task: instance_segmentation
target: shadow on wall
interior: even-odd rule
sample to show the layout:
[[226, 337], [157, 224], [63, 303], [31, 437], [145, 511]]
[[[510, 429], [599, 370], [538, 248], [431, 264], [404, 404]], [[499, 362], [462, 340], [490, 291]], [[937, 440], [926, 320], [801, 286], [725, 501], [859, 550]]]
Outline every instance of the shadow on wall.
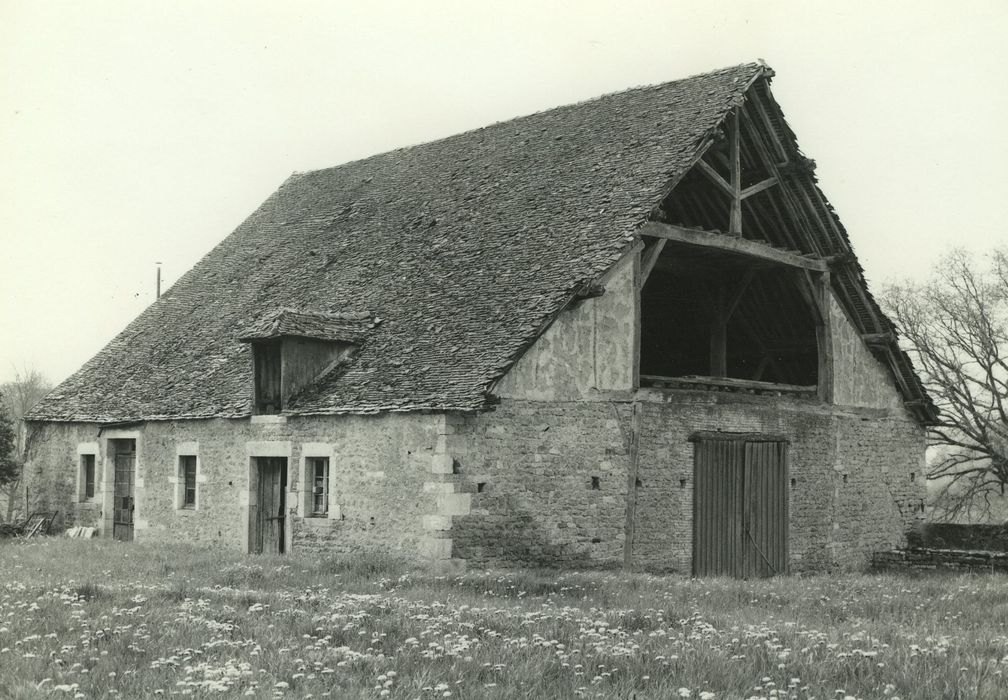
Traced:
[[[508, 567], [537, 566], [553, 568], [585, 569], [618, 568], [622, 562], [614, 559], [593, 557], [590, 549], [595, 543], [590, 536], [581, 542], [577, 535], [558, 542], [556, 525], [543, 519], [542, 513], [522, 506], [514, 496], [495, 496], [473, 493], [473, 510], [481, 513], [457, 518], [453, 528], [453, 556], [465, 559], [470, 566], [495, 566]], [[563, 533], [570, 528], [559, 528]]]

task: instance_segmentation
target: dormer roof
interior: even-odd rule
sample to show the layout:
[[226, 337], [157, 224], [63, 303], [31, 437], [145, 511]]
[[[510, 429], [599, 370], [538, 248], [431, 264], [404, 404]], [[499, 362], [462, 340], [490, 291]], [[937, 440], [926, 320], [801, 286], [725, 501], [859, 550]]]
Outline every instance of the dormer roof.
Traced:
[[266, 314], [249, 326], [239, 331], [238, 340], [242, 342], [252, 342], [269, 340], [287, 337], [298, 337], [357, 345], [361, 344], [381, 321], [368, 312], [348, 313], [328, 313], [297, 310], [290, 308], [281, 308]]

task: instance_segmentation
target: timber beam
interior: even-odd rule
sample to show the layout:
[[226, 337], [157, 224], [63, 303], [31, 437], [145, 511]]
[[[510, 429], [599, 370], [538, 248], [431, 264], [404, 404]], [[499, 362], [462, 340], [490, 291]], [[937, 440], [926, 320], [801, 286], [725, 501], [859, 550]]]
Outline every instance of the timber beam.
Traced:
[[734, 107], [728, 117], [729, 161], [730, 181], [721, 176], [713, 166], [701, 159], [696, 162], [698, 169], [715, 185], [730, 198], [729, 229], [731, 234], [738, 237], [742, 236], [742, 201], [778, 183], [778, 178], [774, 176], [743, 189], [741, 185], [741, 142], [740, 107]]
[[603, 285], [595, 283], [585, 283], [575, 292], [574, 299], [576, 301], [580, 301], [600, 297], [605, 293], [605, 288]]
[[740, 128], [739, 107], [735, 107], [732, 111], [730, 117], [730, 153], [732, 198], [730, 214], [730, 231], [733, 236], [742, 237], [742, 212], [741, 205], [742, 201], [740, 147]]
[[889, 347], [892, 343], [896, 342], [896, 335], [890, 332], [891, 333], [867, 333], [861, 335], [862, 339], [868, 347], [883, 348]]
[[766, 244], [741, 238], [736, 236], [689, 228], [656, 222], [648, 222], [640, 230], [641, 236], [648, 236], [682, 244], [721, 251], [753, 258], [766, 262], [820, 272], [828, 272], [828, 263], [820, 259], [807, 257], [776, 248]]
[[640, 269], [638, 277], [638, 289], [642, 288], [646, 282], [656, 264], [667, 241], [659, 238], [647, 244], [640, 254]]
[[702, 159], [699, 159], [696, 164], [700, 171], [707, 176], [709, 180], [717, 186], [726, 194], [732, 198], [734, 195], [734, 188], [716, 171], [714, 167]]
[[773, 176], [742, 190], [739, 197], [743, 200], [762, 191], [767, 189], [772, 186], [779, 184], [779, 181], [776, 176]]

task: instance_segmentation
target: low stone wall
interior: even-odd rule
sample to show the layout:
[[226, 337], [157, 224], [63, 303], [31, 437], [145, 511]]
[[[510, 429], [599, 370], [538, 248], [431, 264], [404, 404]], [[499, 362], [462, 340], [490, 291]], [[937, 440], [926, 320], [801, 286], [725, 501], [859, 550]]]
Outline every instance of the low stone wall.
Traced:
[[973, 550], [938, 549], [915, 547], [874, 553], [872, 560], [872, 570], [877, 572], [890, 571], [903, 571], [934, 572], [938, 571], [959, 572], [1008, 572], [1008, 553]]
[[907, 533], [908, 546], [916, 548], [972, 550], [981, 550], [993, 552], [1008, 552], [1008, 526], [1004, 525], [957, 524], [949, 523], [923, 523]]

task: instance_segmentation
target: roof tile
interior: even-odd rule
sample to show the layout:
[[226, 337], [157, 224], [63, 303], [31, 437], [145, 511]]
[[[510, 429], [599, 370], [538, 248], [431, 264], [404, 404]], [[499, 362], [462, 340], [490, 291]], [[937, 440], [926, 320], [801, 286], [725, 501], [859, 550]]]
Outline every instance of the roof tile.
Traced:
[[598, 277], [633, 244], [638, 227], [694, 160], [700, 147], [755, 78], [770, 71], [754, 62], [652, 87], [638, 88], [504, 122], [434, 142], [384, 153], [329, 169], [292, 175], [263, 205], [90, 361], [46, 397], [28, 416], [36, 420], [118, 421], [251, 415], [252, 364], [249, 346], [236, 340], [276, 322], [275, 332], [323, 332], [344, 309], [367, 309], [383, 321], [365, 329], [356, 359], [297, 396], [288, 410], [297, 413], [366, 413], [394, 410], [475, 410], [486, 407], [488, 388], [584, 283]]

